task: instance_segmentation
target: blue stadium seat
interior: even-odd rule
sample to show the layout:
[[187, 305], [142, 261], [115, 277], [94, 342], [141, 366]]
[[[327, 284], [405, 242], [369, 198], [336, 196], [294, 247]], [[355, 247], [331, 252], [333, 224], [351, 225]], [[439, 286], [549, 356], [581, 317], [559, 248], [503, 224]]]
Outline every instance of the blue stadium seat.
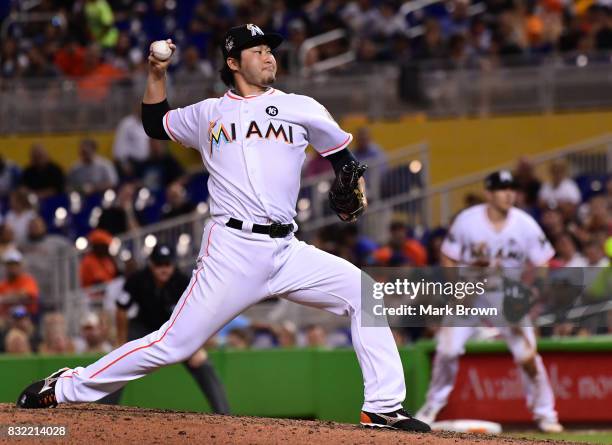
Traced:
[[70, 208], [70, 203], [68, 194], [62, 194], [51, 196], [39, 200], [38, 209], [39, 214], [46, 223], [49, 233], [58, 234], [66, 234], [66, 227], [69, 227], [71, 223], [70, 218], [64, 227], [57, 227], [55, 224], [55, 214], [57, 209], [61, 207], [65, 209], [69, 212]]
[[603, 174], [597, 175], [581, 175], [574, 178], [581, 192], [583, 201], [587, 201], [593, 196], [601, 193], [605, 190], [606, 182], [612, 176]]

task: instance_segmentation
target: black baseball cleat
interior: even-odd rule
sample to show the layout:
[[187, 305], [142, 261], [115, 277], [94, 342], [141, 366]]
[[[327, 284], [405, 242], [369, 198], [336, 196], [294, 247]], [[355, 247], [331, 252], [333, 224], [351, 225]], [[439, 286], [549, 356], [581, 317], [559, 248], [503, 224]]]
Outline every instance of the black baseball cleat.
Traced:
[[55, 384], [62, 373], [63, 373], [70, 368], [62, 368], [49, 376], [43, 380], [37, 381], [31, 384], [22, 391], [17, 400], [16, 405], [18, 408], [33, 409], [55, 407], [58, 403], [55, 394]]
[[399, 409], [399, 410], [387, 413], [373, 413], [362, 411], [360, 418], [360, 424], [365, 427], [372, 428], [385, 428], [392, 429], [415, 432], [430, 432], [431, 430], [429, 425], [413, 417], [403, 409]]

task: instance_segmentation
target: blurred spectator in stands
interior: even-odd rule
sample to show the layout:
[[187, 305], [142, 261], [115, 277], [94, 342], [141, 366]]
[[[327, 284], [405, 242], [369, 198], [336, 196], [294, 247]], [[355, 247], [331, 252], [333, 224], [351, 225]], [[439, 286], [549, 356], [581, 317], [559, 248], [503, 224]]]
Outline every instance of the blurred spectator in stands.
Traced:
[[66, 36], [66, 40], [64, 43], [56, 53], [54, 59], [55, 64], [66, 76], [75, 78], [84, 76], [86, 73], [85, 59], [86, 49], [80, 45], [75, 36], [69, 35]]
[[372, 139], [370, 131], [367, 127], [361, 127], [357, 130], [354, 147], [352, 151], [359, 162], [363, 163], [380, 165], [381, 167], [386, 168], [387, 157], [385, 151], [377, 144]]
[[534, 167], [530, 160], [526, 157], [520, 157], [514, 169], [513, 175], [517, 184], [517, 189], [521, 191], [524, 195], [524, 203], [527, 208], [532, 208], [538, 205], [538, 197], [541, 186], [541, 182], [537, 177]]
[[24, 170], [22, 175], [21, 184], [26, 187], [29, 191], [36, 193], [39, 198], [44, 198], [62, 193], [64, 192], [65, 184], [65, 176], [61, 167], [50, 159], [48, 152], [42, 144], [37, 143], [32, 145], [30, 152], [30, 163]]
[[119, 36], [117, 44], [114, 49], [114, 53], [109, 57], [109, 61], [112, 66], [124, 72], [136, 71], [143, 62], [144, 60], [144, 55], [142, 49], [136, 46], [133, 47], [130, 39], [130, 35], [128, 31], [122, 31]]
[[175, 80], [178, 85], [200, 84], [204, 78], [211, 78], [216, 74], [210, 62], [201, 58], [197, 46], [191, 45], [184, 50], [182, 56], [182, 62], [180, 66], [176, 71], [174, 75]]
[[278, 340], [278, 346], [282, 348], [286, 348], [295, 347], [297, 342], [297, 328], [294, 322], [288, 321], [283, 321], [275, 330], [275, 334]]
[[[284, 44], [279, 47], [276, 51], [276, 57], [280, 68], [289, 73], [297, 73], [301, 66], [300, 55], [300, 49], [307, 36], [306, 25], [302, 19], [296, 18], [289, 22], [287, 26], [288, 32], [288, 37]], [[306, 53], [306, 57], [305, 66], [311, 66], [316, 60], [316, 47]]]
[[196, 209], [195, 204], [188, 200], [187, 193], [182, 184], [175, 182], [169, 186], [166, 192], [166, 202], [162, 209], [162, 220], [170, 219], [191, 213]]
[[557, 238], [562, 235], [565, 231], [565, 227], [562, 216], [561, 212], [557, 209], [549, 208], [545, 208], [541, 216], [541, 224], [544, 232], [551, 243], [554, 244]]
[[30, 347], [31, 351], [37, 350], [40, 339], [39, 334], [34, 325], [26, 307], [19, 305], [14, 307], [11, 309], [10, 318], [7, 327], [7, 331], [14, 330], [19, 330], [25, 334]]
[[305, 338], [306, 346], [310, 347], [323, 348], [327, 347], [327, 334], [324, 328], [320, 325], [316, 324], [311, 324], [313, 325], [308, 325], [305, 329]]
[[118, 31], [114, 24], [114, 18], [112, 9], [106, 0], [86, 0], [84, 8], [85, 15], [89, 31], [96, 42], [104, 48], [112, 48], [116, 45], [118, 38]]
[[555, 240], [554, 245], [557, 256], [550, 261], [550, 267], [587, 267], [587, 261], [584, 256], [581, 255], [579, 251], [576, 239], [570, 233], [566, 232], [562, 234]]
[[38, 307], [39, 289], [36, 280], [30, 275], [25, 272], [23, 262], [23, 255], [15, 248], [4, 253], [2, 260], [4, 264], [5, 272], [5, 279], [0, 282], [0, 317], [5, 318], [10, 312], [11, 308], [17, 305], [24, 305], [32, 317], [38, 316]]
[[[50, 64], [39, 47], [33, 46], [28, 50], [27, 57], [27, 65], [23, 71], [22, 75], [24, 78], [41, 79], [51, 79], [57, 77], [60, 71], [56, 69], [54, 65]], [[40, 88], [40, 86], [32, 83], [31, 86]]]
[[415, 52], [415, 58], [423, 60], [432, 59], [441, 59], [445, 57], [447, 53], [446, 45], [442, 37], [442, 35], [439, 22], [433, 19], [430, 19], [425, 22], [425, 28], [423, 36], [417, 40]]
[[32, 350], [29, 342], [28, 337], [23, 331], [14, 328], [9, 330], [4, 339], [4, 352], [8, 354], [13, 354], [20, 355], [31, 354]]
[[53, 272], [57, 271], [57, 263], [60, 258], [68, 254], [72, 249], [72, 244], [64, 237], [52, 234], [48, 234], [45, 221], [41, 217], [37, 216], [29, 222], [27, 241], [22, 244], [22, 250], [28, 270], [37, 281], [40, 293], [39, 303], [41, 312], [58, 309], [62, 302], [53, 300], [53, 296], [60, 297], [54, 294], [54, 289], [55, 281], [59, 277]]
[[90, 233], [88, 237], [91, 248], [89, 252], [84, 255], [81, 261], [79, 273], [80, 277], [81, 286], [87, 287], [108, 282], [114, 279], [118, 274], [118, 270], [114, 260], [109, 252], [109, 247], [112, 241], [112, 236], [109, 232], [99, 229], [95, 229]]
[[380, 190], [382, 179], [387, 171], [388, 166], [386, 154], [382, 148], [372, 140], [370, 130], [366, 127], [362, 127], [357, 130], [354, 147], [352, 151], [359, 162], [367, 164], [370, 168], [365, 172], [366, 183], [368, 190], [368, 198], [373, 200], [380, 197]]
[[450, 15], [444, 16], [440, 19], [441, 30], [444, 37], [449, 38], [454, 35], [467, 35], [470, 28], [470, 17], [469, 12], [470, 0], [454, 0], [447, 2], [450, 11]]
[[135, 177], [137, 164], [146, 160], [149, 156], [149, 148], [150, 142], [149, 138], [144, 131], [140, 116], [140, 101], [134, 105], [131, 114], [121, 119], [117, 127], [113, 144], [113, 157], [122, 179], [131, 179]]
[[373, 252], [375, 251], [378, 246], [375, 242], [363, 235], [359, 235], [359, 230], [357, 224], [349, 224], [342, 226], [338, 235], [342, 248], [347, 250], [346, 254], [341, 256], [359, 267], [365, 265]]
[[74, 190], [87, 194], [102, 192], [115, 186], [118, 181], [117, 174], [114, 167], [110, 161], [102, 157], [97, 154], [97, 141], [90, 139], [85, 139], [80, 142], [79, 151], [80, 161], [73, 166], [69, 172], [68, 177], [69, 186]]
[[111, 206], [103, 209], [98, 222], [97, 228], [108, 232], [113, 235], [123, 234], [139, 227], [139, 221], [134, 206], [135, 185], [131, 183], [124, 183], [119, 189], [115, 198]]
[[168, 151], [168, 147], [165, 141], [155, 140], [150, 140], [150, 156], [139, 166], [139, 177], [145, 187], [156, 191], [164, 189], [170, 184], [181, 179], [185, 172], [183, 168], [174, 156]]
[[11, 191], [14, 190], [18, 183], [19, 183], [21, 172], [20, 168], [14, 163], [10, 160], [6, 159], [1, 153], [0, 156], [0, 199], [8, 196]]
[[559, 159], [551, 162], [549, 171], [551, 176], [551, 181], [543, 184], [539, 192], [539, 199], [543, 207], [559, 207], [563, 214], [565, 219], [572, 214], [576, 207], [581, 201], [581, 193], [576, 183], [569, 175], [569, 165], [565, 159]]
[[427, 252], [428, 264], [430, 266], [440, 266], [441, 257], [441, 246], [448, 231], [444, 228], [438, 228], [433, 230], [432, 230], [427, 239], [427, 243], [426, 248]]
[[250, 348], [251, 339], [251, 335], [247, 329], [235, 328], [230, 331], [227, 335], [225, 345], [227, 348], [244, 350]]
[[0, 259], [4, 254], [4, 253], [10, 250], [15, 248], [14, 236], [14, 232], [11, 226], [5, 223], [0, 225]]
[[74, 348], [74, 353], [109, 353], [113, 348], [110, 342], [105, 337], [101, 328], [100, 318], [94, 313], [87, 313], [82, 319], [80, 325], [80, 333], [81, 335], [73, 340]]
[[600, 6], [601, 21], [598, 25], [596, 29], [594, 29], [595, 33], [595, 40], [597, 49], [607, 51], [612, 50], [612, 5], [608, 2], [608, 6]]
[[[91, 43], [86, 50], [84, 60], [85, 75], [77, 80], [77, 91], [79, 99], [86, 103], [97, 104], [101, 103], [108, 98], [113, 84], [125, 77], [127, 73], [118, 67], [107, 62], [103, 57], [99, 44]], [[80, 114], [84, 118], [95, 119], [97, 115], [93, 114], [97, 111], [94, 107], [92, 114]], [[90, 109], [86, 108], [82, 111], [86, 112]]]
[[10, 78], [17, 77], [20, 73], [21, 69], [18, 58], [19, 56], [17, 41], [12, 38], [5, 38], [1, 43], [2, 45], [0, 49], [0, 75], [4, 78]]
[[356, 35], [364, 36], [372, 31], [371, 26], [377, 14], [372, 1], [369, 0], [349, 1], [344, 8], [340, 11], [340, 17]]
[[582, 228], [589, 234], [600, 231], [612, 232], [612, 208], [608, 206], [608, 203], [604, 195], [594, 195], [581, 209], [580, 216]]
[[423, 245], [417, 240], [408, 235], [409, 228], [403, 219], [396, 218], [390, 225], [390, 239], [387, 245], [380, 248], [373, 252], [372, 256], [375, 263], [380, 266], [395, 266], [406, 265], [423, 266], [427, 265], [427, 252]]
[[584, 249], [584, 254], [586, 261], [586, 267], [608, 267], [610, 264], [610, 260], [605, 254], [603, 246], [601, 243], [595, 240], [593, 240], [586, 243]]
[[44, 316], [42, 322], [42, 341], [39, 347], [38, 352], [43, 355], [66, 354], [74, 353], [74, 346], [67, 333], [67, 328], [64, 316], [58, 312], [53, 313], [49, 313]]
[[30, 221], [36, 217], [36, 213], [33, 208], [27, 189], [20, 187], [10, 193], [9, 206], [9, 210], [5, 218], [5, 224], [9, 225], [13, 231], [15, 244], [19, 246], [27, 240], [27, 232]]

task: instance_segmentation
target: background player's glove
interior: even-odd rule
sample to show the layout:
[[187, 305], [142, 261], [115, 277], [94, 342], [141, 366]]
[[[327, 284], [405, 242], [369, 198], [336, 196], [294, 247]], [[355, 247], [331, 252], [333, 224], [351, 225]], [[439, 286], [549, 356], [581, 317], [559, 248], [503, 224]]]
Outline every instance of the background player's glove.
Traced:
[[528, 313], [533, 305], [532, 298], [532, 293], [530, 289], [521, 282], [503, 277], [503, 314], [507, 321], [514, 324], [520, 322]]
[[355, 161], [351, 161], [342, 167], [338, 173], [330, 189], [329, 194], [330, 206], [338, 215], [340, 219], [346, 222], [350, 222], [355, 221], [365, 208], [365, 197], [359, 187], [359, 180], [367, 169], [367, 165], [361, 164]]

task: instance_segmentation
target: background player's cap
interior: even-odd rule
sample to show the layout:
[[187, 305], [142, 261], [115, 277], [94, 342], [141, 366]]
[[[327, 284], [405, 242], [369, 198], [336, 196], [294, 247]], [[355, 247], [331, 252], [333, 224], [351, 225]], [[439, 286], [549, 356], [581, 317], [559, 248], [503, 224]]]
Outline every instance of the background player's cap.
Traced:
[[224, 59], [236, 56], [241, 50], [262, 44], [267, 44], [272, 50], [282, 44], [283, 38], [280, 34], [274, 33], [264, 33], [258, 26], [251, 24], [247, 24], [231, 28], [225, 35], [222, 44], [222, 50]]
[[508, 189], [515, 189], [517, 185], [513, 176], [511, 172], [507, 170], [501, 170], [492, 173], [485, 178], [484, 185], [486, 189], [490, 191]]
[[173, 264], [175, 259], [174, 251], [170, 246], [163, 244], [157, 244], [154, 248], [149, 258], [152, 263], [156, 265], [166, 265]]

